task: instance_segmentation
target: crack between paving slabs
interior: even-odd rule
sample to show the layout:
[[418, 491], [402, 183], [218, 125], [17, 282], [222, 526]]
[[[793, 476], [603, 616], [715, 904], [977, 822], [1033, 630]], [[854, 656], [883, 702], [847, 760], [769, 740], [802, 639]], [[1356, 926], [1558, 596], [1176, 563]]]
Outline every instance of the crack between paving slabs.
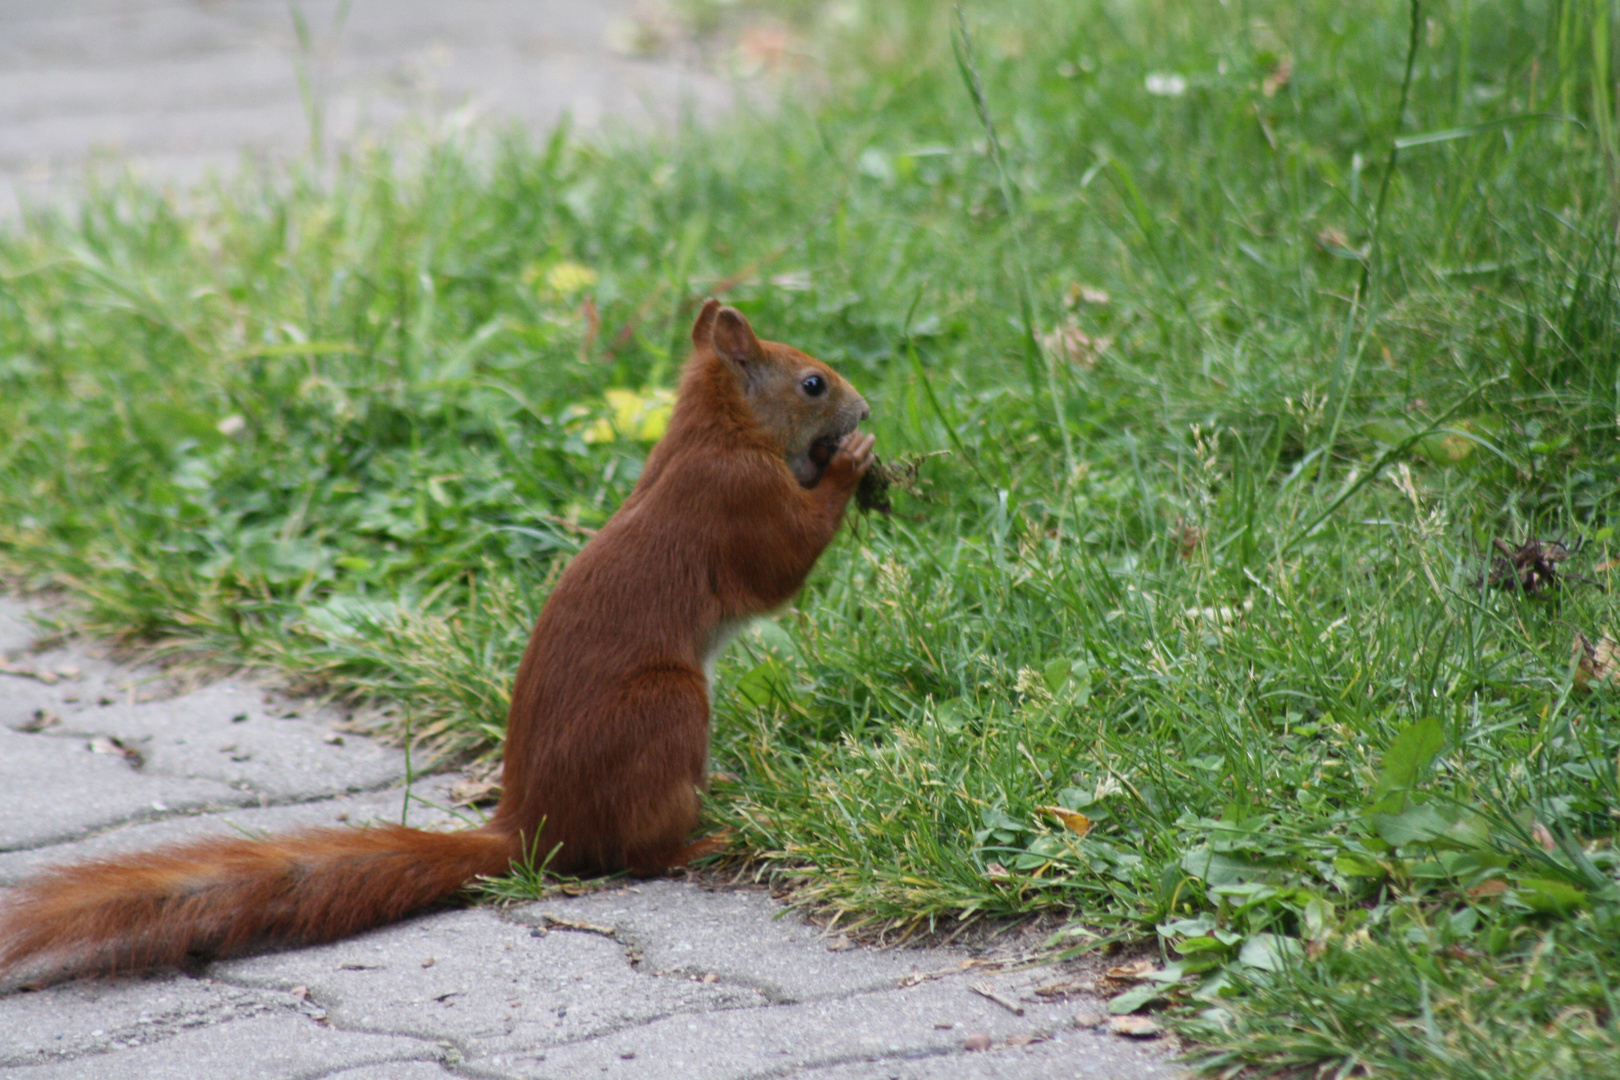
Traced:
[[[608, 1025], [588, 1035], [543, 1044], [548, 1049], [583, 1045], [680, 1016], [694, 1016], [733, 1010], [770, 1007], [783, 1004], [795, 1004], [796, 1000], [775, 1001], [768, 998], [760, 1005], [722, 1004], [701, 1009], [661, 1012]], [[335, 1031], [411, 1038], [441, 1046], [454, 1052], [459, 1058], [457, 1065], [472, 1065], [470, 1051], [456, 1041], [441, 1034], [430, 1034], [409, 1029], [397, 1030], [340, 1022], [332, 1017], [331, 1008], [322, 1005], [312, 991], [305, 1000], [319, 1008], [322, 1014], [310, 1020]], [[639, 972], [640, 948], [626, 943], [617, 928], [549, 917], [550, 926], [543, 928], [515, 920], [506, 919], [503, 912], [498, 914], [511, 925], [529, 929], [532, 936], [541, 936], [554, 930], [589, 933], [615, 940], [624, 948], [626, 964]], [[265, 981], [244, 980], [210, 972], [207, 977], [223, 985], [252, 990], [274, 990], [290, 994], [290, 988], [281, 985], [282, 979]], [[648, 978], [684, 977], [675, 972], [640, 972]], [[733, 980], [730, 984], [767, 995], [742, 980]], [[854, 996], [862, 991], [846, 995], [828, 995], [820, 1000]], [[306, 1016], [310, 1015], [306, 1010], [298, 1009]]]
[[822, 1058], [786, 1064], [763, 1071], [740, 1075], [736, 1080], [773, 1080], [780, 1077], [811, 1073], [852, 1064], [919, 1060], [953, 1056], [964, 1051], [947, 1048], [932, 1050], [915, 1050], [900, 1052], [878, 1053], [870, 1052]]
[[[808, 999], [790, 996], [774, 985], [712, 970], [689, 967], [647, 970], [642, 966], [645, 958], [643, 945], [634, 932], [620, 927], [599, 925], [565, 918], [542, 911], [537, 916], [546, 925], [540, 926], [522, 919], [513, 918], [503, 910], [499, 916], [511, 925], [528, 928], [532, 937], [542, 937], [553, 931], [581, 932], [606, 937], [618, 943], [624, 950], [626, 962], [631, 969], [648, 977], [690, 979], [701, 982], [704, 977], [713, 975], [712, 984], [732, 986], [751, 991], [765, 999], [765, 1005], [792, 1005], [808, 1000], [834, 1000], [854, 994], [830, 994]], [[762, 1006], [736, 1005], [725, 1008], [754, 1008]]]
[[[581, 1038], [549, 1044], [555, 1046], [579, 1045], [639, 1026], [646, 1026], [675, 1016], [845, 1000], [904, 991], [921, 984], [970, 974], [969, 969], [943, 969], [905, 976], [891, 984], [882, 984], [804, 997], [789, 996], [771, 985], [717, 972], [700, 972], [717, 975], [717, 982], [754, 991], [767, 1000], [761, 1005], [724, 1005], [695, 1012], [664, 1013], [642, 1021]], [[529, 928], [531, 935], [537, 937], [558, 930], [593, 934], [614, 940], [624, 948], [627, 962], [632, 969], [654, 978], [689, 978], [701, 970], [689, 968], [643, 971], [640, 966], [643, 960], [642, 950], [632, 934], [620, 928], [567, 919], [544, 912], [538, 914], [548, 924], [543, 927], [508, 917], [506, 912], [499, 912], [502, 919], [516, 926]], [[1032, 1042], [1047, 1041], [1053, 1037], [1053, 1031], [1038, 1028]], [[806, 1064], [806, 1068], [822, 1068], [845, 1063], [844, 1058], [827, 1065]], [[922, 1057], [955, 1051], [927, 1051]]]
[[[439, 1033], [428, 1033], [407, 1029], [398, 1030], [342, 1022], [332, 1017], [331, 1008], [320, 1004], [314, 991], [310, 991], [306, 1001], [318, 1008], [321, 1014], [318, 1018], [303, 1009], [296, 1010], [316, 1023], [333, 1031], [409, 1038], [432, 1043], [452, 1053], [457, 1060], [448, 1064], [460, 1067], [474, 1067], [471, 1051], [457, 1040]], [[642, 1018], [634, 1018], [575, 1039], [545, 1043], [544, 1049], [581, 1045], [655, 1023], [675, 1016], [693, 1015], [749, 1006], [723, 1006], [718, 1009], [705, 1009], [693, 1012], [668, 1012]], [[211, 974], [207, 976], [220, 984], [242, 989], [261, 990], [270, 989], [289, 994], [291, 989], [283, 987], [280, 979], [267, 982], [234, 979], [225, 975]], [[475, 1067], [489, 1071], [485, 1065]]]
[[300, 1074], [287, 1080], [324, 1080], [329, 1077], [340, 1076], [360, 1068], [372, 1068], [397, 1064], [406, 1064], [424, 1062], [438, 1065], [445, 1074], [451, 1076], [463, 1075], [484, 1076], [506, 1080], [511, 1074], [489, 1072], [485, 1070], [464, 1071], [464, 1061], [458, 1060], [451, 1061], [442, 1056], [430, 1058], [397, 1057], [358, 1064], [349, 1063], [321, 1072]]
[[[130, 816], [90, 826], [79, 832], [60, 835], [12, 847], [0, 847], [0, 855], [39, 851], [54, 847], [65, 847], [132, 827], [235, 811], [316, 805], [356, 796], [381, 793], [400, 786], [403, 777], [374, 784], [348, 787], [342, 790], [309, 798], [275, 798], [249, 787], [236, 788], [245, 796], [244, 801], [235, 803], [207, 803], [199, 805], [169, 807], [161, 811], [148, 808]], [[184, 776], [179, 779], [210, 779], [206, 777]], [[417, 780], [425, 779], [419, 774]]]
[[[714, 975], [716, 983], [750, 990], [760, 995], [768, 1005], [785, 1005], [842, 1000], [868, 994], [908, 989], [923, 982], [936, 980], [965, 972], [954, 968], [907, 975], [891, 983], [881, 982], [845, 991], [803, 996], [789, 994], [777, 985], [722, 971], [692, 967], [679, 967], [646, 972], [641, 966], [644, 959], [643, 946], [635, 932], [624, 928], [592, 924], [568, 919], [542, 911], [536, 916], [546, 923], [543, 927], [521, 918], [515, 918], [504, 910], [499, 912], [501, 918], [512, 925], [529, 928], [532, 936], [541, 936], [554, 930], [561, 930], [596, 934], [616, 941], [625, 949], [627, 961], [632, 968], [652, 977], [689, 978]], [[744, 1009], [757, 1006], [736, 1006]]]
[[[695, 1016], [739, 1010], [760, 1009], [817, 1001], [839, 1000], [904, 991], [919, 983], [902, 983], [816, 996], [812, 999], [770, 998], [757, 986], [745, 980], [732, 978], [728, 984], [754, 990], [768, 999], [759, 1005], [723, 1004], [708, 1008], [662, 1012], [609, 1025], [588, 1035], [543, 1044], [545, 1051], [582, 1046], [680, 1016]], [[335, 1031], [409, 1038], [430, 1042], [449, 1051], [455, 1060], [437, 1059], [446, 1072], [508, 1077], [473, 1058], [468, 1048], [447, 1036], [406, 1029], [398, 1030], [337, 1022], [313, 994], [305, 1000], [319, 1008], [323, 1016], [311, 1020]], [[969, 1053], [963, 1046], [885, 1052], [869, 1050], [802, 1061], [748, 1074], [738, 1080], [768, 1080], [798, 1071], [813, 1072], [861, 1062], [907, 1061]], [[506, 918], [506, 912], [496, 913], [511, 925], [528, 928], [534, 937], [555, 931], [586, 933], [609, 938], [623, 946], [627, 965], [650, 978], [690, 977], [680, 972], [640, 972], [641, 955], [639, 947], [628, 941], [622, 929], [542, 914], [548, 924], [544, 927]], [[1016, 1045], [992, 1045], [988, 1051], [1016, 1049], [1050, 1040], [1055, 1033], [1043, 1027], [1030, 1033], [1032, 1040]], [[208, 976], [221, 984], [244, 989], [287, 989], [213, 974]], [[929, 973], [934, 978], [947, 977], [947, 973]]]
[[[171, 976], [194, 983], [211, 984], [250, 991], [259, 996], [250, 1008], [225, 1018], [206, 1016], [189, 1017], [183, 1012], [152, 1018], [154, 1023], [162, 1019], [168, 1019], [168, 1027], [155, 1037], [131, 1045], [115, 1042], [102, 1046], [89, 1046], [77, 1051], [51, 1053], [48, 1060], [17, 1063], [9, 1067], [34, 1067], [46, 1064], [87, 1060], [164, 1044], [187, 1032], [266, 1016], [287, 1015], [311, 1017], [310, 1012], [302, 1007], [302, 1003], [267, 1000], [262, 997], [266, 992], [287, 993], [276, 988], [242, 983], [214, 975], [175, 970]], [[454, 1052], [463, 1060], [466, 1054], [441, 1037], [426, 1037], [404, 1032], [379, 1032], [359, 1031], [360, 1034], [378, 1034], [429, 1042]], [[444, 1054], [428, 1058], [409, 1057], [397, 1059], [404, 1061], [430, 1060], [444, 1062]], [[355, 1067], [351, 1063], [336, 1071]], [[326, 1076], [329, 1071], [308, 1076]], [[14, 992], [0, 997], [14, 996]]]
[[[456, 1040], [439, 1033], [426, 1033], [409, 1029], [395, 1030], [386, 1028], [340, 1023], [332, 1019], [330, 1008], [319, 1003], [313, 991], [308, 996], [297, 1001], [289, 1010], [317, 1025], [338, 1033], [375, 1035], [413, 1040], [440, 1048], [444, 1052], [428, 1058], [401, 1058], [396, 1060], [407, 1061], [432, 1060], [447, 1068], [461, 1065], [469, 1059], [469, 1051]], [[292, 995], [291, 989], [280, 985], [281, 980], [266, 982], [237, 979], [211, 971], [211, 965], [203, 977], [219, 985], [262, 992], [267, 990]], [[313, 1080], [358, 1067], [350, 1063], [334, 1071], [311, 1074], [308, 1080]], [[313, 1005], [319, 1016], [302, 1006]]]

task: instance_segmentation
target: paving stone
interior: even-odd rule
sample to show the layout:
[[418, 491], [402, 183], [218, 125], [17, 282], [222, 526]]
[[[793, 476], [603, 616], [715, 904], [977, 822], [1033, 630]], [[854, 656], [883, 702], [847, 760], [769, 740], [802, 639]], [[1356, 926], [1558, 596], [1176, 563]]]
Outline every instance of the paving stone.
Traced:
[[[176, 697], [165, 692], [161, 673], [151, 669], [120, 669], [81, 646], [32, 655], [14, 664], [46, 672], [80, 672], [76, 677], [51, 684], [21, 675], [0, 673], [0, 785], [14, 794], [83, 788], [82, 798], [50, 802], [23, 797], [0, 802], [0, 851], [32, 848], [79, 838], [120, 824], [213, 807], [236, 807], [310, 800], [388, 786], [404, 777], [404, 755], [399, 749], [354, 736], [334, 736], [333, 727], [344, 718], [338, 711], [303, 705], [295, 709], [257, 686], [228, 680]], [[50, 725], [29, 733], [42, 715], [51, 719]], [[141, 686], [159, 699], [139, 702]]]
[[634, 886], [516, 908], [510, 916], [515, 920], [543, 926], [546, 914], [617, 928], [625, 941], [638, 949], [648, 970], [700, 976], [714, 974], [724, 981], [753, 986], [771, 1001], [788, 1002], [895, 986], [901, 979], [918, 971], [920, 964], [954, 967], [968, 954], [945, 949], [919, 954], [911, 950], [829, 949], [835, 943], [817, 927], [788, 914], [762, 890], [704, 890], [676, 881], [647, 881]]
[[7, 1069], [7, 1080], [152, 1080], [156, 1078], [205, 1078], [209, 1080], [257, 1080], [324, 1077], [343, 1068], [393, 1062], [440, 1060], [446, 1056], [446, 1048], [408, 1037], [335, 1031], [301, 1015], [278, 1013], [191, 1029], [159, 1042], [39, 1065]]
[[[264, 808], [253, 806], [204, 814], [160, 816], [158, 820], [125, 825], [67, 843], [33, 848], [0, 854], [0, 886], [17, 884], [26, 877], [52, 865], [156, 848], [165, 844], [208, 836], [268, 835], [315, 827], [400, 822], [405, 790], [402, 786], [385, 790]], [[406, 823], [425, 828], [475, 826], [480, 820], [474, 811], [439, 809], [449, 806], [453, 776], [421, 777], [412, 787], [413, 801]]]
[[38, 629], [29, 617], [32, 608], [23, 602], [0, 596], [0, 658], [16, 659], [38, 636]]
[[733, 84], [697, 66], [695, 51], [682, 46], [657, 56], [622, 56], [606, 47], [618, 23], [655, 8], [645, 0], [459, 0], [354, 0], [339, 20], [339, 0], [303, 0], [298, 4], [311, 34], [309, 47], [301, 45], [285, 0], [94, 0], [0, 0], [0, 216], [15, 213], [20, 205], [62, 200], [96, 162], [125, 166], [157, 182], [188, 186], [237, 168], [247, 151], [260, 160], [286, 161], [305, 153], [311, 142], [309, 115], [299, 78], [315, 90], [327, 148], [402, 129], [450, 131], [473, 124], [489, 131], [516, 124], [542, 136], [566, 115], [581, 129], [673, 126], [687, 105], [699, 116], [715, 116], [735, 99]]
[[938, 1080], [1136, 1080], [1143, 1077], [1173, 1078], [1184, 1073], [1170, 1059], [1165, 1047], [1154, 1046], [1149, 1052], [1160, 1054], [1163, 1059], [1144, 1062], [1144, 1046], [1110, 1035], [1058, 1030], [1050, 1040], [1011, 1046], [1006, 1039], [979, 1053], [957, 1049], [945, 1054], [908, 1055], [876, 1061], [862, 1061], [821, 1068], [809, 1068], [783, 1075], [803, 1077], [807, 1080]]
[[296, 1015], [303, 1002], [282, 991], [247, 989], [175, 973], [140, 978], [79, 981], [6, 997], [3, 1010], [5, 1038], [0, 1038], [0, 1070], [70, 1058], [78, 1058], [162, 1042], [184, 1031], [262, 1015]]
[[248, 987], [308, 987], [310, 999], [328, 1010], [331, 1024], [349, 1030], [405, 1032], [455, 1043], [470, 1061], [507, 1056], [536, 1048], [594, 1039], [673, 1015], [694, 1015], [764, 1004], [765, 998], [747, 987], [646, 974], [633, 967], [623, 944], [598, 934], [570, 931], [542, 932], [503, 920], [489, 908], [436, 914], [332, 945], [231, 962], [215, 968], [220, 978]]
[[[392, 783], [404, 776], [404, 755], [400, 750], [372, 740], [333, 734], [345, 717], [335, 709], [265, 707], [263, 688], [226, 680], [179, 697], [131, 705], [119, 701], [99, 711], [93, 719], [96, 732], [115, 736], [144, 754], [143, 775], [208, 779], [279, 802], [320, 797], [369, 789]], [[76, 727], [83, 714], [64, 716], [64, 728]]]
[[[0, 790], [7, 794], [0, 802], [0, 851], [68, 841], [85, 835], [91, 830], [159, 813], [241, 803], [251, 797], [216, 780], [144, 774], [136, 771], [121, 755], [91, 753], [87, 739], [22, 734], [0, 727]], [[71, 798], [46, 797], [51, 793], [71, 794]]]
[[[417, 1061], [362, 1066], [326, 1074], [321, 1080], [443, 1080], [453, 1073], [448, 1073], [444, 1065]], [[469, 1075], [484, 1077], [501, 1075], [483, 1070], [478, 1070]]]
[[[602, 1075], [628, 1080], [702, 1076], [707, 1080], [764, 1076], [814, 1075], [832, 1066], [845, 1066], [849, 1076], [887, 1075], [855, 1069], [877, 1063], [929, 1062], [926, 1069], [913, 1075], [947, 1075], [940, 1061], [971, 1055], [964, 1047], [968, 1034], [982, 1032], [1004, 1047], [1008, 1040], [1037, 1039], [1061, 1032], [1073, 1010], [1063, 1005], [1030, 1004], [1020, 1017], [970, 992], [962, 976], [925, 982], [909, 988], [748, 1009], [732, 1009], [699, 1016], [674, 1016], [584, 1041], [501, 1060], [499, 1067], [522, 1078], [566, 1078]], [[1178, 1070], [1137, 1050], [1129, 1058], [1132, 1077], [1172, 1077]], [[1098, 1048], [1098, 1038], [1070, 1039], [1065, 1032], [1062, 1046], [1069, 1050], [1068, 1076]]]

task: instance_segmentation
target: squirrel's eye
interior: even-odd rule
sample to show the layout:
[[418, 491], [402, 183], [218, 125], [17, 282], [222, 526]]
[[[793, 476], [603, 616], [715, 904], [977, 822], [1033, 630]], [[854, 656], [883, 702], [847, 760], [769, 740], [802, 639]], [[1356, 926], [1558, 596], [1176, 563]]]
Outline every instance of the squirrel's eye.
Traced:
[[801, 384], [804, 391], [811, 397], [818, 397], [825, 393], [827, 386], [825, 379], [819, 375], [810, 375], [803, 380]]

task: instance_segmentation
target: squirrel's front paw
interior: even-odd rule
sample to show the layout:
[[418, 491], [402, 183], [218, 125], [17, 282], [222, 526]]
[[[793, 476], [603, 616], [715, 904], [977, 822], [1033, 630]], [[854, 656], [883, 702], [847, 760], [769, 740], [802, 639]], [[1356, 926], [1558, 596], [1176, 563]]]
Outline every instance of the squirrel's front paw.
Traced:
[[844, 436], [828, 465], [827, 476], [836, 483], [854, 486], [871, 466], [874, 460], [872, 451], [876, 436], [856, 431]]

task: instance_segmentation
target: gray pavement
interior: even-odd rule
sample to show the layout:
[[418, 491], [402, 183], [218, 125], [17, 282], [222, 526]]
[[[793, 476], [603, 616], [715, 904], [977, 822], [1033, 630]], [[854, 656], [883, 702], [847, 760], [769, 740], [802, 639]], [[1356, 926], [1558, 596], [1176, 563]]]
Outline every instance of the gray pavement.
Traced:
[[[1105, 1005], [1087, 992], [1043, 997], [1037, 988], [1087, 981], [1084, 969], [1008, 965], [1010, 954], [950, 948], [867, 949], [825, 932], [760, 891], [681, 879], [606, 882], [597, 892], [501, 908], [487, 906], [438, 911], [337, 944], [216, 962], [197, 972], [37, 985], [33, 971], [0, 982], [0, 1075], [18, 1080], [207, 1077], [211, 1080], [333, 1077], [730, 1078], [1152, 1078], [1177, 1076], [1168, 1042], [1133, 1042], [1090, 1027]], [[40, 640], [26, 602], [0, 597], [0, 861], [0, 893], [46, 865], [135, 850], [194, 836], [400, 819], [405, 800], [403, 753], [348, 731], [341, 710], [292, 698], [240, 677], [190, 687], [155, 669], [114, 662], [93, 643]], [[413, 779], [410, 821], [425, 827], [452, 825], [447, 775]], [[972, 989], [985, 984], [1023, 1011], [1021, 1016]]]
[[[110, 173], [127, 166], [146, 178], [183, 188], [252, 159], [284, 162], [308, 151], [312, 143], [311, 107], [318, 112], [322, 147], [329, 151], [406, 126], [441, 134], [470, 124], [487, 128], [513, 124], [545, 133], [566, 113], [580, 130], [667, 125], [689, 104], [699, 116], [714, 115], [733, 102], [733, 86], [696, 63], [696, 49], [675, 33], [664, 4], [618, 0], [251, 0], [0, 0], [0, 218], [65, 198], [97, 166]], [[301, 39], [290, 13], [299, 10], [307, 32]]]

